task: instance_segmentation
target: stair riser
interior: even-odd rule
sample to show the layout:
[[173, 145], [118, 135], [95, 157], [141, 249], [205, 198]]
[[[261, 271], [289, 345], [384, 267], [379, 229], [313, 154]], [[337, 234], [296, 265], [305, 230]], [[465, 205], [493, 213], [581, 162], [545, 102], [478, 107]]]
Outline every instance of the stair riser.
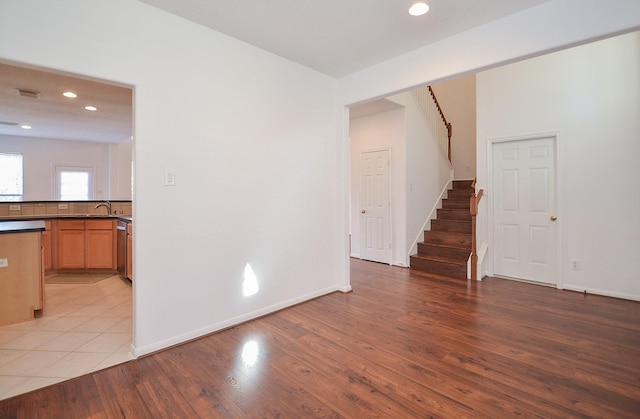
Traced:
[[456, 189], [471, 189], [471, 186], [473, 182], [472, 180], [466, 180], [462, 181], [453, 181], [453, 188]]
[[444, 220], [471, 220], [471, 216], [470, 212], [466, 209], [437, 209], [437, 218]]
[[471, 249], [471, 235], [466, 235], [452, 234], [448, 232], [429, 231], [425, 231], [424, 236], [424, 243], [429, 244], [439, 244], [448, 245], [453, 247], [466, 248]]
[[474, 192], [473, 190], [469, 189], [463, 189], [459, 190], [448, 190], [447, 193], [447, 197], [450, 198], [454, 197], [459, 198], [466, 198], [468, 199]]
[[471, 234], [472, 227], [470, 221], [444, 220], [435, 219], [431, 221], [431, 231], [443, 231], [464, 233]]
[[453, 264], [437, 261], [426, 260], [412, 257], [411, 260], [411, 269], [415, 269], [424, 272], [455, 278], [466, 279], [467, 269], [465, 264]]
[[432, 256], [436, 257], [456, 259], [460, 261], [465, 261], [469, 258], [470, 250], [465, 248], [456, 248], [450, 247], [438, 246], [422, 243], [418, 243], [418, 255], [427, 256]]
[[470, 205], [469, 200], [467, 199], [443, 199], [442, 202], [442, 208], [447, 209], [469, 209]]
[[437, 210], [437, 219], [431, 221], [431, 231], [425, 231], [423, 243], [418, 243], [418, 254], [410, 257], [410, 268], [430, 274], [453, 278], [466, 279], [467, 269], [467, 262], [471, 247], [471, 216], [469, 211], [470, 197], [475, 191], [470, 187], [472, 181], [454, 181], [452, 190], [447, 191], [447, 198], [442, 200], [442, 208]]

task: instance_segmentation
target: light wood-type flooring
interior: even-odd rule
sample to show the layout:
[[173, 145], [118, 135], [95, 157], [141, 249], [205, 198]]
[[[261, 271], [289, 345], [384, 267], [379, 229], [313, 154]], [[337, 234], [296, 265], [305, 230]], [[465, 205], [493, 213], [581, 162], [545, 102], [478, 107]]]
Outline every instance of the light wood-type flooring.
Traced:
[[353, 293], [334, 293], [188, 343], [36, 391], [0, 402], [0, 418], [329, 418], [429, 418], [500, 418], [523, 417], [562, 418], [577, 417], [636, 418], [640, 417], [640, 303], [561, 290], [490, 277], [479, 283], [428, 277], [406, 269], [357, 260], [351, 260]]

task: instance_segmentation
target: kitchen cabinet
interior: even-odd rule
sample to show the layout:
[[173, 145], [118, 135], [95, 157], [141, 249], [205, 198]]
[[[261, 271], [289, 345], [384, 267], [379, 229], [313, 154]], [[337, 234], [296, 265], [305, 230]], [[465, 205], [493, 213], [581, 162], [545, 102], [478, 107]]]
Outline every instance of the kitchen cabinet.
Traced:
[[42, 232], [45, 227], [43, 221], [32, 221], [28, 222], [0, 222], [0, 325], [11, 324], [35, 318], [36, 313], [43, 309], [44, 298], [43, 293], [43, 259]]
[[59, 220], [58, 225], [57, 237], [58, 249], [58, 269], [85, 269], [85, 220]]
[[89, 220], [85, 222], [86, 231], [85, 236], [86, 243], [85, 260], [87, 269], [116, 269], [116, 251], [115, 220]]
[[59, 220], [57, 233], [58, 253], [58, 269], [116, 269], [116, 228], [114, 219], [86, 220], [75, 220]]

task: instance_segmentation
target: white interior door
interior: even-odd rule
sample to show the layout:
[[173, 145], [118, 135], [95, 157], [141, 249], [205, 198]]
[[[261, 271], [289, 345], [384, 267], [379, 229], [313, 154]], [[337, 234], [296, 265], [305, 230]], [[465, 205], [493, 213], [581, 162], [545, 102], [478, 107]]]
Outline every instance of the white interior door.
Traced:
[[386, 263], [390, 263], [391, 259], [390, 226], [390, 203], [389, 196], [390, 192], [389, 173], [389, 153], [387, 149], [383, 151], [365, 152], [361, 153], [361, 192], [360, 196], [361, 208], [361, 246], [360, 253], [362, 259]]
[[557, 284], [556, 269], [557, 230], [556, 225], [556, 202], [555, 137], [543, 138], [495, 143], [493, 147], [494, 241], [494, 270], [497, 275], [550, 284]]

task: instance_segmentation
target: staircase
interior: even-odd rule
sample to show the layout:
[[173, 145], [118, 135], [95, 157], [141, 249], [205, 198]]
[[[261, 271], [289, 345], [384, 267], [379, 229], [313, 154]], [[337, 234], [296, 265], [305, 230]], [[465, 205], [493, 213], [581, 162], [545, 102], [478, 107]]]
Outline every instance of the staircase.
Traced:
[[472, 240], [472, 225], [470, 209], [470, 198], [474, 191], [471, 185], [473, 180], [463, 181], [453, 181], [453, 189], [448, 190], [447, 197], [442, 200], [442, 208], [437, 210], [437, 218], [431, 221], [431, 231], [424, 231], [424, 241], [418, 244], [418, 254], [410, 256], [410, 265], [411, 269], [427, 273], [454, 278], [467, 279], [467, 262], [471, 252]]

